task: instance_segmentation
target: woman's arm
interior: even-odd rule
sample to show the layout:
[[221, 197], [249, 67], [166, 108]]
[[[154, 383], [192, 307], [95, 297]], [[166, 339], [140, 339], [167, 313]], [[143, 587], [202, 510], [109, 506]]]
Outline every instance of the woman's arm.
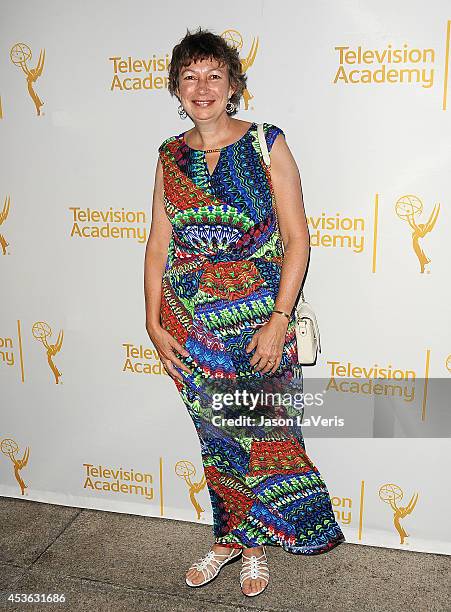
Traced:
[[[279, 225], [285, 249], [284, 259], [279, 290], [275, 304], [276, 309], [291, 313], [304, 277], [307, 265], [310, 247], [310, 237], [304, 207], [300, 174], [296, 163], [283, 135], [279, 134], [275, 139], [271, 152], [271, 175], [275, 196]], [[273, 317], [282, 316], [275, 313]]]
[[[304, 208], [301, 183], [299, 170], [283, 135], [278, 134], [271, 149], [271, 177], [276, 203], [276, 208], [280, 231], [285, 251], [278, 293], [273, 308], [291, 314], [305, 274], [310, 248], [310, 238]], [[257, 349], [249, 362], [257, 371], [274, 373], [280, 365], [289, 319], [279, 313], [273, 313], [267, 323], [254, 334], [246, 349], [247, 352]]]
[[162, 280], [168, 256], [168, 249], [172, 233], [172, 226], [167, 216], [164, 205], [163, 172], [160, 158], [159, 157], [156, 168], [152, 210], [152, 217], [151, 226], [145, 252], [144, 271], [144, 287], [146, 318], [146, 329], [169, 375], [183, 381], [183, 378], [174, 367], [175, 364], [188, 373], [192, 373], [190, 369], [175, 355], [174, 350], [184, 356], [190, 355], [183, 346], [161, 326], [160, 316], [161, 302]]
[[167, 261], [168, 249], [172, 232], [172, 227], [164, 209], [163, 190], [163, 177], [161, 161], [158, 157], [155, 175], [152, 209], [152, 217], [150, 230], [145, 252], [144, 277], [144, 285], [146, 316], [146, 328], [149, 332], [160, 327], [161, 288], [162, 278]]

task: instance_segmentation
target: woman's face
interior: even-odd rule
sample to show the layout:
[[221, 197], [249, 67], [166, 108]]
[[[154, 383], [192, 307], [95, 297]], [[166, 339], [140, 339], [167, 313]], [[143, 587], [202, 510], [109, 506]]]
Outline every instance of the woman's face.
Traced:
[[205, 59], [192, 63], [187, 67], [182, 67], [179, 76], [178, 96], [186, 112], [194, 120], [203, 120], [218, 117], [225, 111], [226, 104], [233, 93], [233, 89], [230, 85], [227, 65], [220, 66], [218, 60]]

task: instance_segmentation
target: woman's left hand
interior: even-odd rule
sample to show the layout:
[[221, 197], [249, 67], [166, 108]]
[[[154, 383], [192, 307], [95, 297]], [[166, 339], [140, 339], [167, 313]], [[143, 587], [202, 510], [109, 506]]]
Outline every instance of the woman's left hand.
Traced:
[[284, 315], [276, 314], [271, 316], [268, 322], [255, 332], [250, 342], [245, 349], [247, 353], [251, 352], [255, 347], [256, 351], [250, 360], [250, 365], [255, 366], [254, 369], [263, 373], [274, 373], [279, 366], [282, 357], [286, 334], [289, 321]]

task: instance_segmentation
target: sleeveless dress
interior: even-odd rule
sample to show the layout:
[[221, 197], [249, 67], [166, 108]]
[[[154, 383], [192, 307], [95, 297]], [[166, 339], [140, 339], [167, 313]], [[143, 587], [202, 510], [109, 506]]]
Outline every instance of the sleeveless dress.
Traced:
[[[177, 356], [191, 369], [192, 375], [175, 366], [184, 379], [174, 381], [195, 426], [200, 442], [203, 466], [213, 511], [213, 528], [215, 543], [234, 548], [276, 545], [291, 553], [309, 555], [327, 552], [345, 539], [334, 515], [327, 487], [318, 470], [306, 453], [300, 424], [303, 414], [303, 374], [297, 356], [294, 314], [289, 320], [281, 363], [273, 374], [255, 371], [249, 362], [255, 350], [245, 350], [255, 332], [269, 320], [278, 291], [283, 251], [272, 200], [274, 195], [269, 171], [262, 159], [255, 121], [239, 140], [221, 149], [217, 164], [210, 175], [204, 152], [187, 146], [183, 133], [167, 138], [158, 148], [163, 170], [165, 211], [173, 227], [162, 282], [161, 325], [187, 349], [189, 357]], [[281, 129], [272, 124], [263, 123], [269, 152]], [[272, 403], [265, 399], [272, 394]]]

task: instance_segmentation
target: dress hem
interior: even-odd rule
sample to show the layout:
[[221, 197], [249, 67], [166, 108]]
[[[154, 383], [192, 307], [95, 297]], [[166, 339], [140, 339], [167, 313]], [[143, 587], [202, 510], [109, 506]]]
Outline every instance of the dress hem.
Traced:
[[[307, 556], [313, 556], [327, 553], [334, 549], [341, 544], [346, 543], [346, 538], [344, 537], [334, 541], [331, 541], [329, 545], [316, 550], [307, 550], [303, 547], [285, 547], [282, 543], [270, 542], [263, 542], [259, 543], [254, 547], [265, 546], [278, 547], [291, 554]], [[214, 544], [229, 548], [235, 548], [239, 549], [244, 548], [253, 548], [250, 546], [246, 546], [236, 543], [222, 543], [215, 540]]]

